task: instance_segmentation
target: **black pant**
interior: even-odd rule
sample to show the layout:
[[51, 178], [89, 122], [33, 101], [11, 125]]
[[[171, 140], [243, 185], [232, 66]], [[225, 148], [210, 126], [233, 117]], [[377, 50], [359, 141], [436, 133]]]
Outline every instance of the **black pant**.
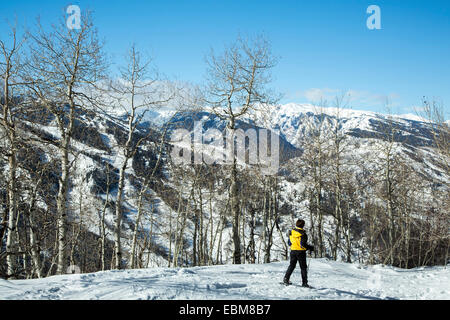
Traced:
[[295, 250], [291, 250], [290, 255], [290, 264], [287, 270], [285, 276], [285, 280], [286, 278], [289, 282], [290, 277], [296, 266], [298, 260], [300, 266], [302, 279], [302, 284], [307, 284], [307, 271], [306, 254], [306, 250], [304, 251]]

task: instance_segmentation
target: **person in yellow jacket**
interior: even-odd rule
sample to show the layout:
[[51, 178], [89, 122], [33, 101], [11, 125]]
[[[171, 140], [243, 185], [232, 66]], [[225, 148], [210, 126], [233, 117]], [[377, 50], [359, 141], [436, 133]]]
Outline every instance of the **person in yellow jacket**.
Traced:
[[290, 264], [288, 268], [284, 277], [283, 283], [287, 285], [292, 284], [289, 280], [292, 273], [293, 272], [298, 261], [300, 266], [302, 279], [302, 287], [309, 287], [307, 277], [307, 276], [306, 250], [314, 251], [314, 247], [307, 243], [307, 235], [304, 229], [305, 221], [301, 219], [297, 219], [296, 226], [294, 229], [290, 230], [288, 234], [289, 238], [288, 243], [290, 246], [291, 251], [290, 254]]

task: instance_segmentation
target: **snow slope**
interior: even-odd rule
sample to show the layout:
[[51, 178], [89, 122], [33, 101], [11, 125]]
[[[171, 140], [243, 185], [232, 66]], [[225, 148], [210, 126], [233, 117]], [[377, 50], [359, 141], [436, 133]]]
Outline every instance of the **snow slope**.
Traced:
[[[295, 285], [287, 287], [279, 284], [288, 265], [288, 261], [265, 264], [228, 265], [186, 268], [157, 268], [130, 270], [117, 270], [85, 274], [54, 276], [42, 279], [8, 281], [0, 279], [0, 300], [23, 299], [124, 299], [128, 300], [141, 299], [173, 300], [178, 299], [216, 300], [234, 299], [265, 300], [346, 299], [427, 299], [441, 299], [450, 300], [450, 270], [443, 267], [421, 268], [407, 270], [379, 265], [367, 266], [331, 261], [324, 259], [310, 259], [309, 283], [316, 289], [308, 289]], [[300, 270], [296, 269], [290, 280], [295, 283], [300, 283]]]

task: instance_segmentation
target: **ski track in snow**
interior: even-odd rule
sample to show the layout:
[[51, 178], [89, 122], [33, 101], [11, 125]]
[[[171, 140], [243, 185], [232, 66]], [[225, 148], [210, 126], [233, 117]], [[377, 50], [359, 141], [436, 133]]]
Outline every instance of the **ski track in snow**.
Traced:
[[[133, 300], [146, 299], [166, 300], [183, 299], [212, 300], [238, 299], [251, 300], [270, 300], [355, 299], [450, 299], [450, 271], [444, 267], [420, 268], [406, 270], [379, 265], [369, 266], [330, 261], [326, 259], [311, 259], [309, 275], [309, 282], [315, 289], [303, 288], [297, 285], [287, 286], [280, 284], [288, 265], [288, 261], [265, 264], [228, 265], [186, 268], [159, 268], [128, 270], [116, 270], [84, 274], [54, 276], [42, 279], [8, 281], [0, 279], [0, 300], [25, 299], [65, 299], [86, 300], [91, 299], [114, 300], [118, 299]], [[291, 278], [293, 284], [300, 284], [301, 280], [298, 265]]]

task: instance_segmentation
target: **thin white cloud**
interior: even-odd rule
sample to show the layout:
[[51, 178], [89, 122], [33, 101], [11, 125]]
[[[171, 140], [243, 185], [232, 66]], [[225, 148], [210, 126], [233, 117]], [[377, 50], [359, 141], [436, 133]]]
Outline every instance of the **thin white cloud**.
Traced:
[[304, 92], [304, 96], [310, 102], [316, 102], [333, 99], [339, 92], [340, 91], [336, 89], [322, 88], [312, 88], [310, 89], [309, 89]]
[[312, 88], [303, 92], [303, 97], [307, 99], [309, 103], [328, 102], [332, 102], [337, 97], [345, 97], [348, 102], [353, 106], [358, 107], [372, 107], [387, 106], [394, 107], [398, 106], [399, 95], [395, 93], [382, 94], [374, 93], [368, 91], [351, 89], [347, 90], [334, 89], [330, 88]]

